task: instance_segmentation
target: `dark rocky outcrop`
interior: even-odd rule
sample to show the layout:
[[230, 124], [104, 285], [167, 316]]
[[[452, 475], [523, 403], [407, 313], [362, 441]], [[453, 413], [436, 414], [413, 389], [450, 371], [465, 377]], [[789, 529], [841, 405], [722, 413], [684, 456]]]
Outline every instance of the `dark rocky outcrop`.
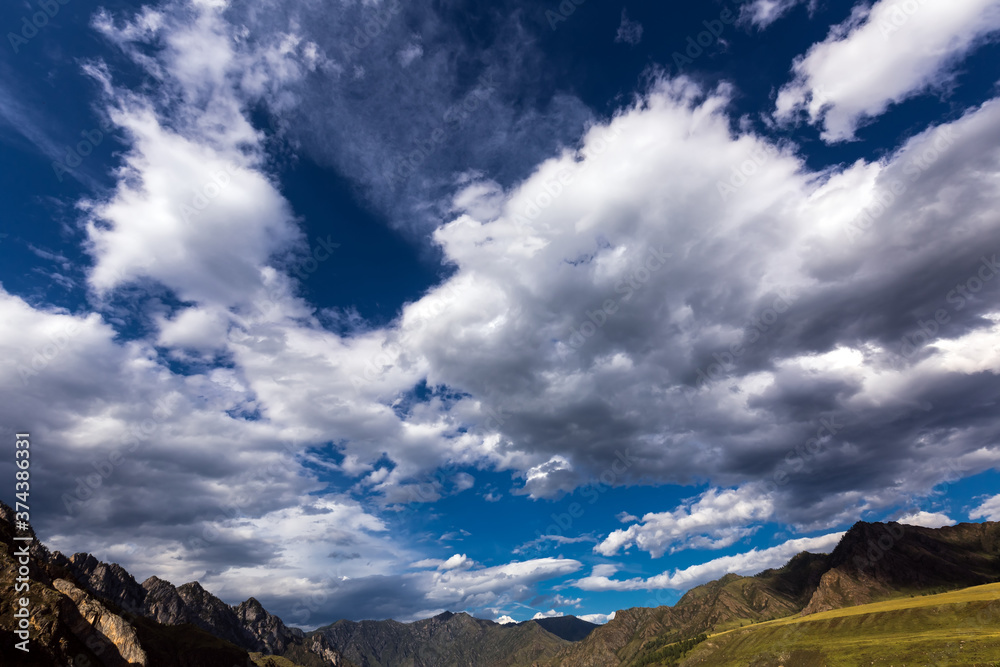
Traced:
[[581, 619], [574, 616], [562, 616], [558, 617], [544, 618], [525, 621], [525, 623], [535, 623], [554, 635], [562, 639], [572, 642], [580, 641], [587, 637], [592, 631], [601, 626]]
[[282, 655], [286, 652], [289, 646], [295, 643], [301, 643], [304, 637], [304, 633], [296, 628], [288, 628], [279, 617], [269, 614], [255, 598], [251, 597], [239, 605], [235, 610], [236, 615], [242, 627], [246, 629], [255, 639], [262, 648], [263, 653]]
[[307, 642], [303, 632], [289, 628], [253, 599], [233, 608], [194, 582], [179, 587], [153, 576], [140, 584], [121, 565], [104, 563], [82, 552], [68, 558], [58, 552], [49, 552], [38, 540], [31, 541], [32, 652], [27, 656], [15, 649], [12, 620], [16, 571], [12, 508], [0, 502], [0, 584], [5, 592], [0, 597], [1, 664], [49, 665], [82, 663], [118, 667], [128, 665], [195, 667], [252, 665], [249, 653], [280, 654], [295, 650], [303, 667], [353, 667], [323, 640]]
[[804, 609], [805, 614], [872, 602], [896, 593], [911, 593], [960, 588], [1000, 581], [1000, 522], [966, 523], [934, 529], [895, 523], [877, 523], [857, 522], [845, 535], [830, 556], [830, 566]]

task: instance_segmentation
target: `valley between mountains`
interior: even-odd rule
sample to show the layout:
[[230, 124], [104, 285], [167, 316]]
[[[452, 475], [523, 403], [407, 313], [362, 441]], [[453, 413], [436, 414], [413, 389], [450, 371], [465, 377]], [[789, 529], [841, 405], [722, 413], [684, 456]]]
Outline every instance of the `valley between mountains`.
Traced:
[[830, 554], [799, 553], [784, 566], [749, 576], [731, 574], [688, 591], [674, 607], [622, 609], [603, 627], [569, 616], [504, 625], [451, 611], [416, 622], [341, 620], [309, 632], [288, 626], [252, 597], [236, 606], [225, 603], [194, 581], [178, 586], [154, 576], [140, 583], [120, 565], [101, 562], [89, 554], [65, 555], [47, 550], [37, 539], [31, 543], [31, 652], [17, 650], [14, 585], [18, 569], [11, 508], [0, 502], [0, 587], [0, 654], [3, 664], [49, 666], [252, 667], [642, 667], [646, 665], [788, 667], [867, 665], [977, 665], [993, 667], [1000, 663], [1000, 522], [970, 523], [934, 529], [891, 523], [856, 523]]

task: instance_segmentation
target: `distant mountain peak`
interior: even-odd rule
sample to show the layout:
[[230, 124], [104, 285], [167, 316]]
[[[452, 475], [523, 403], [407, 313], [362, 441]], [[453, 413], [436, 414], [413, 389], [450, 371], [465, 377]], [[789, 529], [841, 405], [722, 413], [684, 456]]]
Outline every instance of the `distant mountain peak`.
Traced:
[[905, 525], [896, 522], [878, 523], [859, 521], [851, 526], [831, 554], [798, 553], [780, 568], [773, 568], [748, 577], [730, 574], [687, 591], [674, 607], [636, 608], [622, 611], [582, 641], [564, 650], [553, 663], [553, 667], [616, 667], [636, 661], [651, 642], [691, 638], [718, 628], [758, 621], [857, 605], [894, 595], [944, 588], [961, 588], [1000, 580], [1000, 522], [970, 523], [936, 529]]
[[[544, 618], [504, 625], [451, 610], [409, 624], [395, 621], [340, 621], [308, 633], [287, 626], [254, 596], [232, 607], [194, 581], [178, 587], [154, 575], [139, 584], [124, 567], [81, 552], [68, 557], [37, 544], [38, 617], [43, 619], [37, 645], [47, 664], [64, 664], [81, 654], [92, 658], [92, 665], [142, 664], [169, 667], [211, 667], [224, 664], [249, 665], [249, 652], [280, 656], [296, 667], [524, 667], [618, 667], [630, 664], [650, 664], [666, 646], [720, 628], [855, 605], [886, 597], [1000, 581], [1000, 522], [970, 523], [935, 529], [895, 523], [856, 522], [830, 554], [797, 553], [784, 565], [749, 576], [730, 574], [687, 591], [674, 607], [634, 608], [619, 611], [606, 625], [598, 626], [573, 616]], [[12, 510], [0, 501], [0, 578], [14, 571]], [[108, 660], [97, 660], [86, 646], [100, 634], [113, 639]], [[8, 658], [0, 646], [0, 662]]]
[[583, 640], [594, 630], [600, 626], [571, 615], [530, 620], [525, 623], [536, 623], [547, 631], [567, 641], [575, 642]]
[[251, 597], [246, 600], [238, 605], [238, 609], [242, 609], [251, 610], [255, 612], [261, 611], [259, 612], [265, 611], [263, 606], [255, 597]]

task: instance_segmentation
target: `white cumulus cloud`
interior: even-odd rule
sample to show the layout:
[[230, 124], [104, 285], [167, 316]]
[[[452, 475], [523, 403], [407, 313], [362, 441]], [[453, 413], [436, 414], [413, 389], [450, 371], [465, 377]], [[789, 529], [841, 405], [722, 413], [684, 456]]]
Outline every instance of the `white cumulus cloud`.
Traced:
[[945, 514], [928, 512], [921, 510], [901, 517], [895, 521], [899, 523], [930, 528], [937, 528], [954, 525], [956, 522]]
[[613, 532], [602, 542], [594, 547], [594, 551], [605, 556], [611, 556], [634, 545], [658, 558], [665, 553], [690, 548], [714, 549], [723, 548], [754, 532], [753, 523], [769, 520], [775, 510], [773, 498], [754, 487], [737, 489], [723, 490], [712, 488], [703, 493], [696, 501], [686, 504], [671, 512], [649, 513], [643, 516], [642, 522]]
[[989, 521], [1000, 521], [1000, 494], [986, 499], [969, 513], [969, 518], [973, 520], [982, 519]]
[[581, 615], [577, 618], [592, 623], [602, 625], [615, 618], [616, 612], [613, 611], [608, 614], [602, 614], [600, 613]]
[[828, 143], [852, 139], [858, 126], [868, 119], [882, 114], [890, 105], [942, 85], [949, 77], [956, 63], [986, 37], [1000, 29], [1000, 6], [992, 0], [881, 0], [872, 6], [858, 4], [849, 19], [833, 28], [825, 41], [815, 45], [793, 65], [794, 79], [779, 91], [775, 114], [780, 119], [790, 119], [796, 112], [805, 111], [811, 123], [823, 125], [823, 137]]

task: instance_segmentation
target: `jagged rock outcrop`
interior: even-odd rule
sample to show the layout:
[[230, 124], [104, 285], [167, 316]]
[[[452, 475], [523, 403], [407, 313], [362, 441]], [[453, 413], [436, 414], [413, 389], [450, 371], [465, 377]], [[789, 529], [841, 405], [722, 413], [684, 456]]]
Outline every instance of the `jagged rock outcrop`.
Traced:
[[177, 593], [187, 607], [195, 625], [199, 626], [216, 636], [231, 642], [248, 650], [258, 652], [267, 652], [262, 644], [240, 621], [235, 609], [207, 591], [197, 582], [190, 582], [177, 588]]
[[236, 607], [235, 613], [243, 628], [247, 630], [262, 647], [265, 653], [281, 655], [287, 650], [290, 644], [303, 641], [304, 633], [297, 629], [287, 627], [278, 617], [267, 612], [261, 604], [255, 598], [251, 597]]
[[54, 561], [72, 572], [75, 578], [85, 590], [119, 606], [122, 610], [137, 614], [144, 614], [144, 600], [146, 592], [130, 573], [119, 565], [114, 563], [109, 564], [100, 561], [90, 554], [78, 553], [67, 559], [58, 552], [53, 553]]
[[[121, 565], [104, 563], [88, 554], [77, 554], [68, 558], [58, 552], [50, 552], [36, 539], [30, 543], [31, 653], [25, 654], [15, 648], [13, 613], [16, 599], [14, 585], [17, 574], [12, 509], [0, 501], [0, 607], [0, 664], [37, 665], [86, 664], [109, 667], [140, 665], [160, 667], [252, 667], [248, 650], [265, 649], [277, 644], [272, 637], [298, 637], [302, 647], [302, 667], [352, 667], [337, 655], [334, 661], [306, 651], [303, 633], [285, 627], [279, 619], [262, 610], [255, 610], [261, 630], [273, 639], [258, 639], [254, 629], [244, 627], [236, 610], [193, 583], [179, 588], [153, 576], [141, 585]], [[25, 543], [16, 542], [18, 550]]]
[[905, 593], [966, 587], [1000, 581], [1000, 522], [966, 523], [934, 529], [895, 523], [876, 523], [858, 522], [846, 533], [830, 556], [830, 566], [802, 612], [808, 614], [871, 602], [885, 597], [895, 592]]
[[142, 587], [146, 594], [143, 603], [144, 615], [166, 625], [177, 625], [187, 623], [200, 626], [197, 615], [193, 613], [178, 592], [177, 588], [170, 583], [155, 576], [151, 576], [142, 583]]
[[87, 642], [95, 633], [108, 640], [115, 648], [126, 665], [139, 665], [144, 667], [150, 664], [146, 653], [142, 648], [134, 628], [120, 616], [111, 612], [107, 607], [70, 582], [64, 579], [56, 579], [53, 583], [54, 588], [68, 597], [75, 605], [87, 628], [79, 628], [79, 630], [88, 634], [79, 637]]
[[[117, 605], [128, 612], [149, 618], [165, 625], [191, 624], [248, 651], [272, 655], [283, 655], [293, 643], [304, 644], [304, 632], [288, 627], [278, 617], [268, 613], [257, 600], [252, 598], [235, 607], [228, 605], [195, 582], [176, 587], [169, 582], [154, 576], [139, 584], [132, 575], [119, 565], [103, 563], [89, 554], [78, 553], [67, 559], [57, 552], [54, 558], [71, 572], [87, 591]], [[330, 663], [335, 651], [328, 646], [321, 651]]]
[[357, 667], [348, 660], [321, 634], [311, 633], [305, 636], [301, 643], [296, 642], [289, 645], [282, 655], [292, 662], [303, 667], [311, 667], [320, 665], [338, 667]]
[[[14, 587], [18, 564], [13, 554], [26, 543], [14, 541], [13, 510], [0, 501], [0, 665], [51, 667], [55, 665], [91, 665], [95, 667], [125, 667], [129, 665], [146, 665], [158, 667], [251, 667], [249, 653], [192, 626], [166, 626], [123, 609], [111, 597], [135, 600], [137, 585], [124, 569], [82, 557], [76, 560], [85, 576], [78, 575], [71, 561], [57, 552], [51, 553], [36, 539], [30, 542], [30, 652], [26, 653], [15, 647], [14, 607], [18, 596]], [[111, 594], [104, 596], [91, 592], [91, 581]]]

